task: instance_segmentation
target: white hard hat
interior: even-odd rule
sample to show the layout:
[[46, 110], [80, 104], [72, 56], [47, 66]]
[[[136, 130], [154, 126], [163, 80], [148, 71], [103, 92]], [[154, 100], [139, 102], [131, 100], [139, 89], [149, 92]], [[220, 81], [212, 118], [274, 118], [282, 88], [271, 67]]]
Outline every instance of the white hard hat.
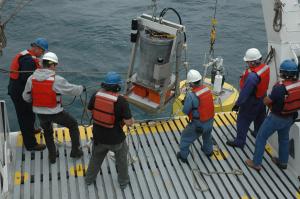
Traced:
[[55, 53], [51, 52], [46, 52], [48, 53], [45, 53], [42, 59], [44, 60], [48, 60], [53, 62], [57, 64], [58, 64], [58, 58]]
[[247, 50], [243, 59], [244, 59], [245, 62], [250, 61], [254, 61], [259, 60], [262, 56], [259, 50], [255, 48], [251, 48]]
[[190, 69], [187, 75], [187, 82], [190, 83], [196, 82], [201, 80], [202, 78], [201, 74], [196, 70], [191, 69], [191, 71]]

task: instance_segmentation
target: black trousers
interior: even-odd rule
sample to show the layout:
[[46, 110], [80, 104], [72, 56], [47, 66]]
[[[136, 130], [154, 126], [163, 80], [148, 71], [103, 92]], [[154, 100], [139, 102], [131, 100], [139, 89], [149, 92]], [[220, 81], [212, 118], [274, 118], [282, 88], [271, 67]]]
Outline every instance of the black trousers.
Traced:
[[19, 125], [22, 135], [24, 144], [27, 150], [37, 145], [37, 142], [34, 133], [34, 131], [35, 115], [32, 110], [32, 104], [27, 102], [23, 100], [22, 95], [12, 94], [10, 96], [12, 100], [15, 107], [16, 112]]
[[79, 133], [78, 124], [76, 120], [68, 113], [64, 111], [61, 112], [56, 114], [38, 114], [39, 120], [40, 120], [40, 124], [44, 131], [44, 135], [46, 143], [46, 145], [50, 153], [55, 151], [56, 149], [54, 141], [53, 134], [54, 132], [52, 127], [52, 123], [56, 123], [65, 127], [69, 128], [69, 133], [71, 138], [72, 144], [72, 149], [77, 148], [78, 148], [80, 144], [79, 141]]

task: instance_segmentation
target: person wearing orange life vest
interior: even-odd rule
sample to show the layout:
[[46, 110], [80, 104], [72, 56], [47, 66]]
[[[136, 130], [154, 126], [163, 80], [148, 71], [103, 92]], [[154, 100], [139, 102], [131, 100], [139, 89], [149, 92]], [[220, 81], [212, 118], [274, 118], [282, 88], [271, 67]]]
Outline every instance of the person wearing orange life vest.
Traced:
[[246, 142], [247, 133], [249, 129], [250, 124], [254, 121], [254, 132], [251, 134], [255, 137], [259, 129], [266, 116], [266, 108], [263, 102], [263, 98], [264, 98], [267, 92], [270, 78], [270, 70], [269, 66], [262, 63], [262, 56], [258, 49], [254, 48], [251, 48], [246, 51], [244, 58], [244, 61], [248, 64], [249, 68], [244, 73], [241, 78], [240, 83], [240, 87], [241, 89], [239, 97], [236, 102], [232, 110], [238, 112], [237, 121], [237, 135], [235, 139], [226, 141], [228, 146], [243, 148]]
[[177, 158], [186, 164], [187, 158], [190, 152], [189, 148], [192, 143], [202, 135], [203, 141], [203, 145], [202, 150], [208, 157], [212, 155], [213, 151], [213, 142], [211, 132], [212, 132], [214, 117], [214, 108], [213, 97], [211, 92], [209, 88], [201, 84], [202, 75], [196, 70], [190, 70], [187, 75], [187, 83], [189, 83], [193, 91], [187, 93], [184, 101], [183, 112], [189, 116], [190, 122], [183, 131], [181, 135], [180, 146], [180, 150], [177, 154]]
[[37, 38], [31, 45], [31, 49], [25, 50], [17, 54], [13, 60], [10, 67], [10, 78], [8, 88], [8, 92], [13, 102], [16, 112], [18, 121], [22, 135], [24, 145], [27, 150], [32, 150], [37, 151], [42, 150], [46, 148], [44, 144], [38, 144], [34, 135], [35, 130], [34, 128], [35, 118], [35, 114], [33, 113], [31, 104], [24, 101], [22, 95], [28, 77], [34, 72], [18, 73], [18, 71], [33, 71], [40, 67], [39, 59], [48, 49], [48, 42], [43, 38]]
[[289, 155], [289, 134], [290, 128], [295, 120], [298, 116], [298, 110], [300, 110], [300, 89], [299, 72], [298, 65], [294, 61], [290, 60], [284, 60], [280, 66], [280, 77], [283, 79], [273, 86], [272, 91], [270, 95], [264, 98], [264, 103], [270, 108], [271, 112], [267, 117], [260, 128], [258, 134], [256, 138], [255, 149], [253, 160], [246, 160], [246, 164], [250, 167], [256, 170], [260, 170], [262, 162], [264, 152], [267, 139], [271, 136], [277, 131], [278, 135], [279, 149], [279, 157], [272, 157], [272, 161], [281, 169], [286, 169], [288, 161]]
[[52, 164], [56, 162], [57, 152], [53, 137], [53, 132], [52, 123], [56, 123], [68, 128], [72, 143], [72, 147], [70, 157], [75, 158], [80, 158], [83, 154], [80, 145], [78, 123], [71, 115], [64, 110], [62, 106], [61, 95], [80, 96], [85, 89], [85, 86], [71, 84], [65, 79], [55, 73], [56, 68], [58, 64], [58, 60], [57, 55], [51, 52], [47, 52], [43, 57], [43, 69], [37, 69], [28, 79], [23, 94], [23, 99], [28, 102], [32, 103], [33, 112], [36, 113], [40, 121], [41, 126], [44, 131], [44, 135], [49, 154], [49, 160]]
[[86, 174], [85, 179], [86, 184], [89, 185], [94, 182], [100, 170], [103, 161], [107, 153], [111, 151], [115, 153], [117, 172], [118, 170], [118, 181], [121, 189], [125, 189], [130, 181], [128, 173], [128, 163], [127, 159], [128, 149], [125, 133], [123, 131], [123, 125], [131, 126], [133, 124], [133, 120], [128, 102], [123, 96], [119, 94], [121, 87], [122, 80], [119, 74], [114, 72], [107, 73], [104, 81], [101, 85], [102, 89], [98, 91], [91, 97], [88, 108], [92, 112], [93, 124], [93, 150]]

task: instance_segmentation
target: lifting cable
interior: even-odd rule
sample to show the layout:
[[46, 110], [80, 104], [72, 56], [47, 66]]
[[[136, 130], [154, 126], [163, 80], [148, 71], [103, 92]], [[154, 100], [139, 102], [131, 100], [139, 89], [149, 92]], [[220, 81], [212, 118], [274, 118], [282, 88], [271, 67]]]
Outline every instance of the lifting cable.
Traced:
[[274, 7], [275, 14], [273, 20], [273, 28], [275, 32], [279, 32], [281, 30], [282, 26], [282, 16], [283, 8], [284, 4], [280, 1], [282, 0], [275, 0]]
[[216, 17], [217, 11], [218, 0], [215, 1], [214, 13], [213, 17], [211, 21], [211, 25], [210, 40], [210, 48], [209, 53], [210, 57], [214, 57], [214, 46], [216, 39], [216, 29], [217, 21]]

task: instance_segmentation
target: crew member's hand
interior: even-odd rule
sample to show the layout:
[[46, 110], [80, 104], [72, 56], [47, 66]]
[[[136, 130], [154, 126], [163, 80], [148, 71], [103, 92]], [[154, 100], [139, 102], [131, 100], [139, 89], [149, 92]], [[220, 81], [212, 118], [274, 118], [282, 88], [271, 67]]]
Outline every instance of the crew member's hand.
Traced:
[[238, 112], [239, 110], [239, 106], [238, 105], [234, 105], [232, 109], [233, 112]]

